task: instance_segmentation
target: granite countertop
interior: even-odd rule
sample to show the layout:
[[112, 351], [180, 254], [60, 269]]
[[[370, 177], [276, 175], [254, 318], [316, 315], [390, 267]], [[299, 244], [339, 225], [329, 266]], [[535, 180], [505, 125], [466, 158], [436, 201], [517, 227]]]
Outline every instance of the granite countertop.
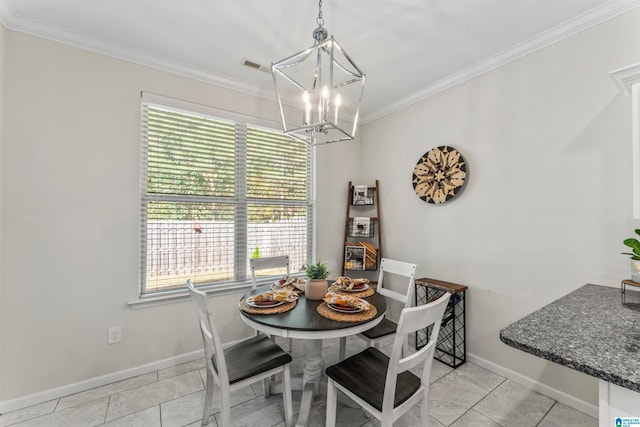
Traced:
[[500, 339], [507, 345], [568, 367], [640, 393], [640, 293], [630, 286], [626, 286], [625, 305], [622, 301], [620, 288], [587, 284], [514, 323], [500, 331]]

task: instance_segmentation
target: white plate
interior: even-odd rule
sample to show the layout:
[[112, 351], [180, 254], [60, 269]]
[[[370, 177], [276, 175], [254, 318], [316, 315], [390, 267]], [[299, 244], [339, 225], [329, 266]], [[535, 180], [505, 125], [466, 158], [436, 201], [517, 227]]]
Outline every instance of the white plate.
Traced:
[[272, 285], [271, 286], [271, 290], [276, 292], [281, 291], [304, 292], [300, 289], [295, 287], [294, 285], [278, 286], [274, 284]]
[[338, 307], [332, 304], [327, 304], [328, 307], [333, 310], [337, 312], [344, 313], [350, 313], [348, 314], [354, 313], [358, 313], [364, 311], [360, 308], [357, 308], [346, 310]]
[[250, 306], [256, 308], [270, 308], [279, 306], [283, 304], [285, 303], [282, 301], [276, 301], [272, 302], [269, 304], [259, 304], [252, 301], [248, 301], [245, 303]]
[[353, 289], [349, 290], [349, 289], [340, 288], [341, 291], [348, 292], [361, 292], [366, 290], [370, 287], [366, 284], [363, 285], [365, 286], [357, 289]]

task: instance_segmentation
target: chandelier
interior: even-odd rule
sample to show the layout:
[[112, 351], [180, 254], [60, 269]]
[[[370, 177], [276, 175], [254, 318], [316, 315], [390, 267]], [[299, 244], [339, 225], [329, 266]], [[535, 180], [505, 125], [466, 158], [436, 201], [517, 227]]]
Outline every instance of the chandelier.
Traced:
[[318, 26], [313, 32], [314, 45], [309, 48], [272, 64], [271, 69], [284, 133], [311, 145], [317, 145], [353, 139], [356, 132], [360, 106], [365, 82], [365, 75], [336, 41], [333, 36], [328, 37], [328, 33], [324, 26], [324, 20], [322, 16], [322, 0], [319, 0]]

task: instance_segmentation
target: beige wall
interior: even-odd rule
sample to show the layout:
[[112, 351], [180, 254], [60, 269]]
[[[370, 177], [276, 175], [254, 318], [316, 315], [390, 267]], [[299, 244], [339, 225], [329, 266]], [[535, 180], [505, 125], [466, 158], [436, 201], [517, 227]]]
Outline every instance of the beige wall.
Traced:
[[[203, 83], [7, 30], [6, 35], [6, 106], [5, 161], [1, 172], [4, 180], [2, 246], [2, 287], [0, 340], [4, 343], [1, 356], [0, 402], [5, 401], [189, 353], [202, 347], [191, 304], [178, 303], [133, 310], [126, 304], [138, 296], [138, 242], [140, 95], [141, 90], [272, 120], [278, 119], [275, 104]], [[248, 333], [235, 309], [240, 293], [215, 298], [224, 341], [232, 341]], [[340, 162], [327, 158], [326, 153], [347, 151], [357, 147], [357, 142], [326, 150], [317, 163], [322, 170], [337, 166], [330, 178], [346, 183]], [[122, 325], [122, 343], [107, 346], [107, 328]], [[318, 187], [322, 197], [333, 198], [331, 179]], [[332, 233], [323, 233], [319, 237], [325, 246]], [[336, 221], [327, 203], [328, 220]], [[342, 231], [336, 231], [336, 245], [340, 243]], [[317, 212], [320, 219], [325, 218], [323, 207]], [[344, 204], [342, 193], [336, 200]]]
[[[363, 130], [362, 177], [381, 180], [383, 231], [386, 256], [418, 262], [418, 276], [432, 277], [468, 285], [468, 352], [480, 362], [486, 361], [538, 381], [591, 404], [597, 404], [597, 382], [592, 378], [526, 354], [500, 343], [499, 329], [586, 283], [618, 286], [620, 279], [628, 277], [628, 260], [620, 254], [623, 240], [640, 224], [632, 220], [631, 99], [620, 93], [608, 72], [640, 61], [640, 10], [585, 31], [368, 125]], [[413, 168], [422, 154], [439, 145], [452, 145], [462, 152], [469, 165], [468, 185], [459, 197], [440, 207], [424, 203], [414, 193], [411, 182]]]
[[[4, 170], [3, 154], [4, 148], [4, 87], [5, 51], [5, 29], [0, 23], [0, 384], [5, 383], [5, 374], [6, 370], [3, 357], [3, 348], [4, 338], [1, 325], [7, 325], [6, 320], [3, 315], [3, 298], [5, 291], [2, 268], [2, 240], [4, 224], [3, 223], [3, 175], [2, 170]], [[0, 390], [0, 397], [2, 395]]]
[[[608, 74], [611, 70], [640, 61], [640, 12], [636, 11], [584, 32], [363, 127], [360, 141], [318, 147], [318, 258], [328, 262], [333, 275], [340, 270], [347, 181], [366, 183], [380, 179], [385, 256], [417, 262], [419, 275], [468, 284], [468, 351], [475, 360], [534, 379], [587, 403], [596, 404], [595, 380], [507, 347], [498, 340], [499, 329], [586, 282], [614, 285], [629, 273], [621, 242], [637, 224], [631, 218], [631, 146], [630, 99], [618, 92]], [[272, 102], [11, 31], [1, 31], [7, 49], [0, 61], [6, 82], [2, 98], [5, 111], [1, 156], [0, 301], [0, 403], [50, 390], [194, 352], [201, 346], [191, 306], [182, 302], [131, 311], [126, 303], [137, 298], [138, 252], [139, 108], [140, 90], [273, 120], [278, 116]], [[459, 198], [444, 206], [427, 205], [414, 195], [410, 176], [418, 157], [432, 147], [449, 143], [462, 151], [470, 165], [468, 186]], [[234, 307], [239, 293], [214, 298], [226, 342], [247, 334]], [[107, 346], [107, 327], [122, 325], [123, 342]]]

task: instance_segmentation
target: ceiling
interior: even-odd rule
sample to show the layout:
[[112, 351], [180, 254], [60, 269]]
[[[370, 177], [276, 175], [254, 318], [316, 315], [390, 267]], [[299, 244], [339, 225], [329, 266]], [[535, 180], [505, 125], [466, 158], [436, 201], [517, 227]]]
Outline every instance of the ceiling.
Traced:
[[[640, 6], [637, 0], [324, 0], [322, 8], [325, 26], [368, 77], [361, 109], [362, 122], [367, 122], [525, 55], [549, 44]], [[273, 84], [270, 74], [243, 65], [244, 59], [269, 67], [271, 63], [313, 45], [312, 30], [317, 26], [318, 2], [308, 0], [0, 0], [0, 19], [7, 28], [32, 34], [268, 98], [274, 98]]]

